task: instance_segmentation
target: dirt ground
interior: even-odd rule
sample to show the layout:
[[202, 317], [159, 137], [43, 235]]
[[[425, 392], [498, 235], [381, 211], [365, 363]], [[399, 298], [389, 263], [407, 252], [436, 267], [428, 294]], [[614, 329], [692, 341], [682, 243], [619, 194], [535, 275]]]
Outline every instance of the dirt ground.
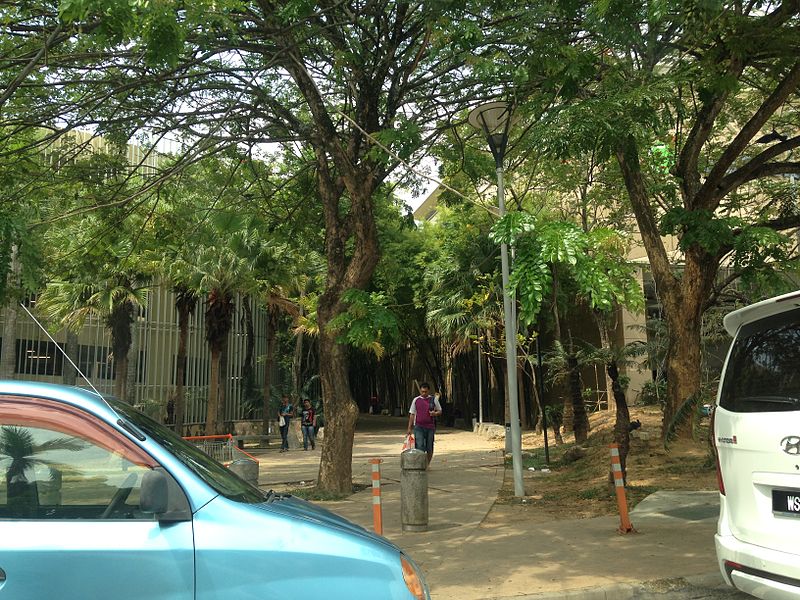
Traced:
[[[609, 482], [610, 458], [609, 450], [615, 417], [613, 410], [591, 414], [589, 439], [583, 446], [587, 451], [586, 456], [570, 463], [560, 460], [565, 451], [574, 445], [573, 435], [564, 434], [564, 444], [556, 445], [549, 431], [550, 464], [546, 464], [544, 458], [544, 443], [542, 434], [523, 433], [524, 498], [514, 497], [513, 474], [509, 460], [503, 488], [494, 507], [486, 519], [486, 524], [519, 520], [544, 522], [552, 519], [581, 518], [618, 514], [614, 488]], [[632, 437], [627, 466], [627, 480], [626, 493], [630, 509], [646, 496], [658, 490], [716, 490], [716, 475], [708, 444], [708, 418], [699, 420], [695, 439], [673, 442], [666, 450], [660, 438], [661, 412], [657, 407], [634, 407], [630, 409], [632, 421], [639, 420], [642, 425], [638, 431], [650, 439]]]

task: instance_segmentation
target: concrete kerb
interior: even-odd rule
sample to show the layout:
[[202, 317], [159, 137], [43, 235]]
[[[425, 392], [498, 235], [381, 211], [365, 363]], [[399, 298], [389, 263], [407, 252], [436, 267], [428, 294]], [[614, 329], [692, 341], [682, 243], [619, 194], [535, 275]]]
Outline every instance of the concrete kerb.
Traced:
[[691, 587], [709, 590], [716, 589], [730, 589], [724, 582], [719, 572], [714, 572], [701, 575], [663, 579], [634, 583], [621, 583], [597, 587], [551, 592], [541, 592], [527, 595], [501, 596], [488, 597], [484, 600], [634, 600], [642, 598], [652, 598], [654, 594], [662, 594], [672, 591], [678, 591]]

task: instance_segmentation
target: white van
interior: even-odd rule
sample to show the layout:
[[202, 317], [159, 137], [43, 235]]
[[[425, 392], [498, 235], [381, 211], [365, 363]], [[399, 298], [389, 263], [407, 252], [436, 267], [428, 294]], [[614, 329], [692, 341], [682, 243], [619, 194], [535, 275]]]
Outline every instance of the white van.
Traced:
[[716, 455], [721, 506], [715, 543], [719, 565], [726, 582], [742, 591], [762, 599], [800, 599], [800, 292], [794, 292], [755, 304], [728, 314], [724, 321], [726, 329], [734, 338], [726, 363], [712, 419], [712, 434]]

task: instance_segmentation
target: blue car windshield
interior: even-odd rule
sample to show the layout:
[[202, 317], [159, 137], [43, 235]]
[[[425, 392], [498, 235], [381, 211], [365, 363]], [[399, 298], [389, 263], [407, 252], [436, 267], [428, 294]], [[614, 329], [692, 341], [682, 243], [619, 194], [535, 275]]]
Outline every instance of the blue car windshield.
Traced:
[[118, 413], [167, 450], [189, 469], [220, 494], [232, 500], [247, 503], [259, 503], [265, 501], [265, 493], [241, 479], [220, 463], [192, 444], [183, 439], [171, 430], [148, 417], [127, 404], [115, 399], [106, 399]]

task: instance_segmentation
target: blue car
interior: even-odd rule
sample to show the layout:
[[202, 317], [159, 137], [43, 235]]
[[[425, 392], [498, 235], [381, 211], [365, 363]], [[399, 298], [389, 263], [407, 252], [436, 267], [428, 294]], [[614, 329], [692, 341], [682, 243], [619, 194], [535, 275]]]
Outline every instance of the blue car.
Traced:
[[63, 600], [203, 600], [218, 599], [289, 600], [293, 598], [429, 600], [429, 594], [422, 576], [412, 560], [389, 541], [306, 501], [257, 489], [166, 428], [125, 404], [78, 388], [29, 382], [0, 381], [0, 552], [0, 599], [37, 600], [56, 598]]

